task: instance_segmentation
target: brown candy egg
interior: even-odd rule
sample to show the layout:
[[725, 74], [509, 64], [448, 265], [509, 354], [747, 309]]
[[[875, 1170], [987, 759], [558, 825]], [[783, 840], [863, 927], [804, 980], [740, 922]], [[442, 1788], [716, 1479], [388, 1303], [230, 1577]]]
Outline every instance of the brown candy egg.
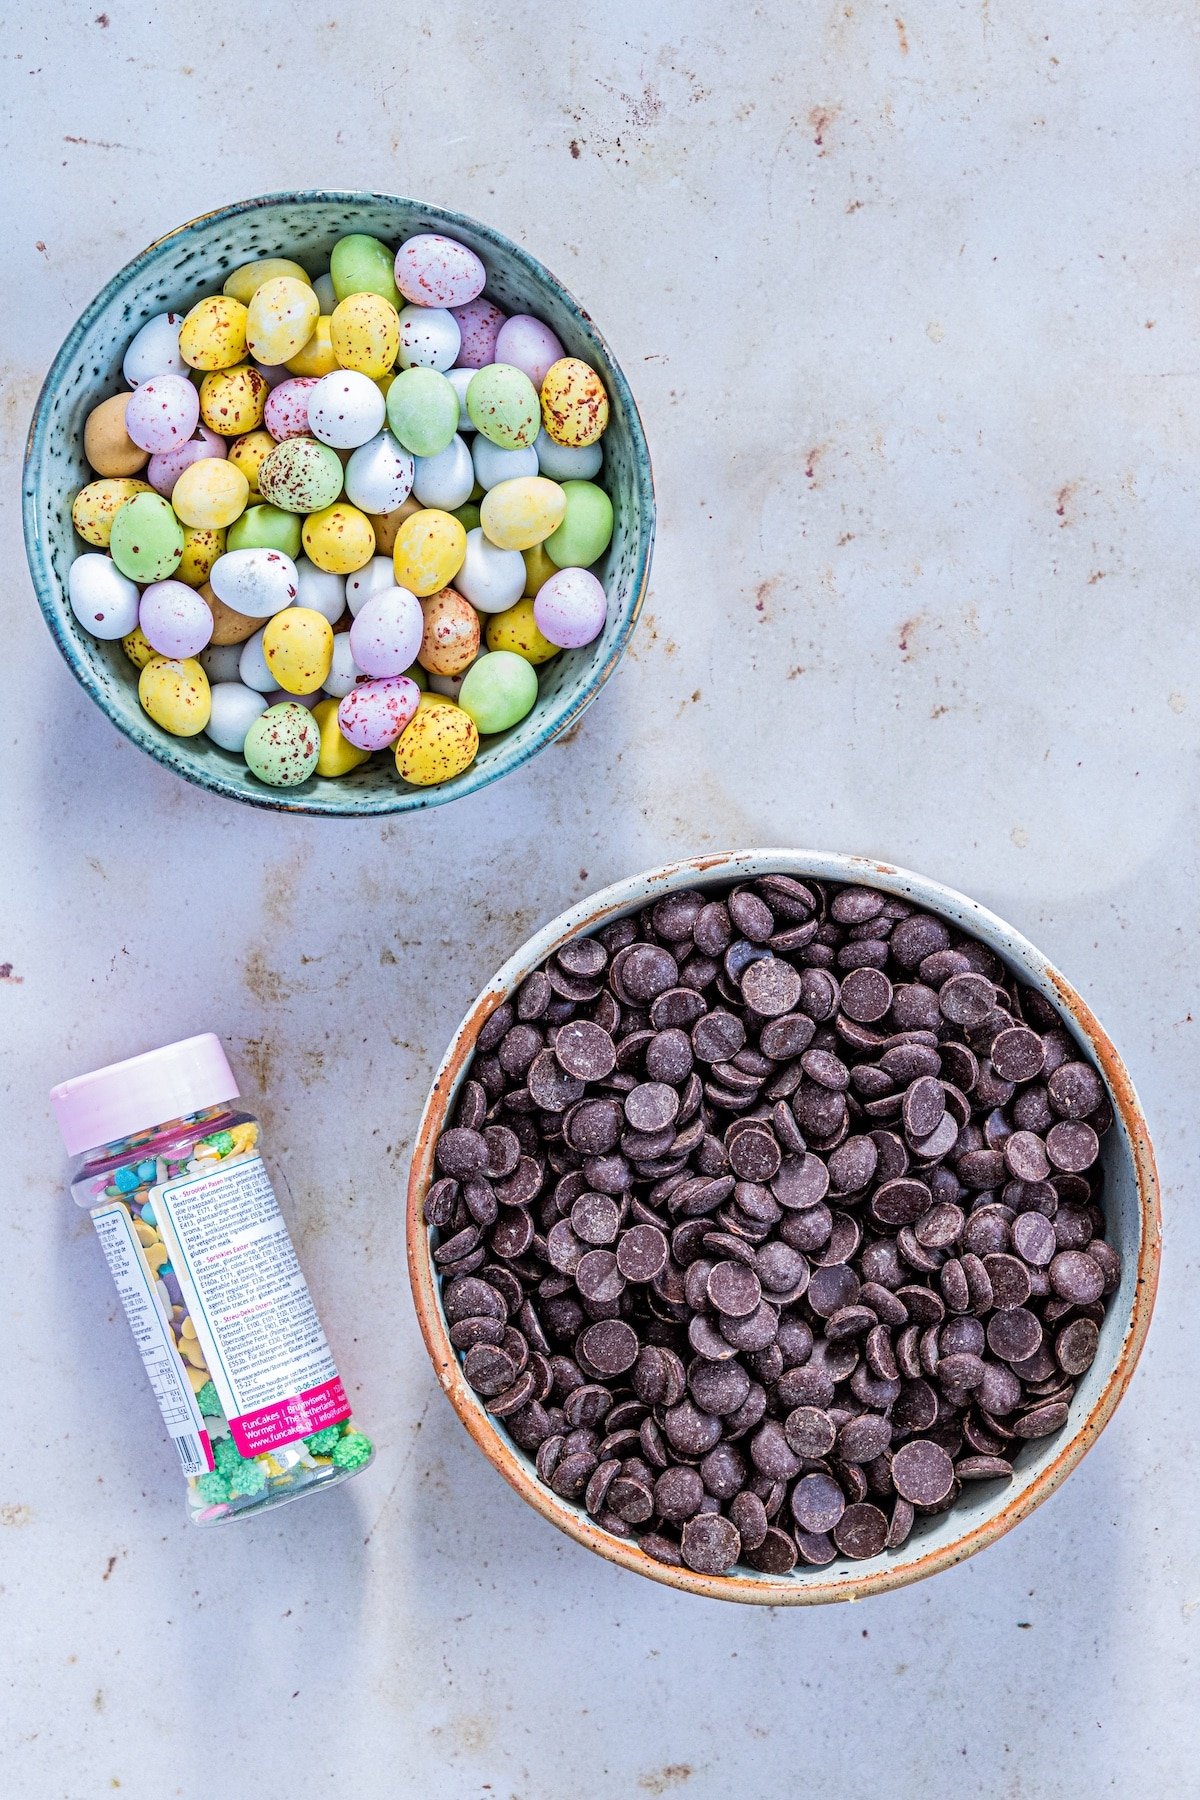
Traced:
[[474, 607], [451, 587], [446, 587], [420, 602], [424, 619], [424, 633], [417, 659], [421, 667], [431, 674], [454, 677], [464, 673], [478, 655], [480, 647], [480, 621]]

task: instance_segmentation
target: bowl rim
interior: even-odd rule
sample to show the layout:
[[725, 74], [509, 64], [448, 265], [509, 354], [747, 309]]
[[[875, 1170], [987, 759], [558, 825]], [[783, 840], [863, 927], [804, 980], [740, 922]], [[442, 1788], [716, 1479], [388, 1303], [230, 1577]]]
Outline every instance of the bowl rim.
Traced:
[[[859, 1599], [899, 1588], [955, 1565], [998, 1540], [1048, 1498], [1082, 1459], [1108, 1422], [1132, 1379], [1149, 1328], [1162, 1256], [1159, 1180], [1147, 1122], [1124, 1062], [1089, 1006], [1049, 960], [1006, 921], [953, 888], [893, 864], [855, 855], [778, 848], [716, 852], [670, 863], [626, 877], [577, 902], [537, 931], [507, 960], [475, 1000], [455, 1034], [432, 1082], [415, 1138], [407, 1193], [406, 1234], [410, 1283], [422, 1335], [440, 1385], [464, 1426], [492, 1464], [527, 1502], [565, 1534], [619, 1566], [682, 1591], [722, 1600], [765, 1605], [816, 1604]], [[734, 1573], [714, 1578], [660, 1563], [629, 1542], [608, 1533], [541, 1483], [523, 1458], [504, 1440], [464, 1379], [442, 1312], [421, 1209], [432, 1173], [436, 1139], [483, 1024], [505, 997], [559, 944], [582, 930], [590, 930], [674, 887], [770, 872], [877, 885], [955, 919], [989, 943], [1003, 942], [1005, 960], [1040, 974], [1098, 1062], [1128, 1139], [1137, 1188], [1139, 1229], [1132, 1305], [1116, 1361], [1092, 1406], [1023, 1493], [940, 1548], [879, 1571], [806, 1576], [806, 1580]]]
[[[645, 601], [656, 531], [656, 505], [652, 462], [643, 422], [625, 372], [589, 311], [545, 264], [502, 231], [468, 214], [406, 196], [368, 190], [310, 189], [263, 194], [210, 209], [156, 238], [115, 273], [75, 319], [41, 384], [28, 430], [22, 469], [22, 518], [26, 557], [40, 609], [64, 662], [98, 708], [129, 741], [179, 776], [221, 797], [267, 810], [340, 818], [376, 817], [427, 808], [467, 797], [522, 766], [576, 723], [613, 673], [627, 647]], [[629, 421], [637, 508], [644, 523], [631, 580], [631, 598], [606, 660], [587, 682], [562, 700], [530, 742], [506, 747], [492, 763], [474, 765], [451, 782], [424, 788], [403, 787], [355, 788], [356, 805], [318, 804], [316, 795], [288, 797], [287, 789], [235, 790], [219, 775], [193, 765], [182, 748], [191, 740], [172, 738], [135, 718], [121, 719], [109, 708], [102, 686], [82, 660], [69, 621], [69, 606], [51, 568], [41, 528], [45, 499], [40, 478], [53, 395], [77, 360], [81, 344], [99, 315], [167, 244], [205, 224], [237, 218], [276, 206], [316, 203], [352, 208], [370, 202], [412, 209], [449, 232], [465, 227], [516, 260], [533, 279], [549, 287], [575, 314], [607, 362], [612, 384]]]

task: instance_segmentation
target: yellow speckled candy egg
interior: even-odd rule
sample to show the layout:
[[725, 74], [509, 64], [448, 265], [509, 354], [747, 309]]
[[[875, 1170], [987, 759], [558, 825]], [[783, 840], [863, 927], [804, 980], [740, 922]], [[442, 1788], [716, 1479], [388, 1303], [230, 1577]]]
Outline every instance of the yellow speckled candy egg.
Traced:
[[251, 500], [260, 499], [259, 474], [263, 463], [276, 446], [276, 441], [268, 430], [260, 428], [243, 435], [230, 444], [227, 459], [233, 466], [240, 468], [248, 479]]
[[135, 626], [134, 630], [121, 640], [121, 647], [128, 659], [139, 672], [157, 655], [139, 627]]
[[486, 537], [499, 549], [525, 551], [544, 541], [561, 523], [566, 511], [566, 496], [559, 484], [540, 476], [524, 476], [499, 482], [486, 493], [480, 505], [480, 522]]
[[84, 425], [84, 454], [92, 469], [102, 477], [127, 477], [136, 475], [149, 462], [149, 453], [134, 443], [126, 429], [126, 410], [130, 394], [120, 393], [112, 396], [99, 404], [89, 413]]
[[473, 720], [461, 707], [437, 694], [421, 693], [416, 713], [395, 744], [396, 770], [405, 781], [418, 786], [437, 785], [462, 773], [473, 761], [478, 751], [479, 735]]
[[305, 345], [287, 364], [290, 373], [296, 376], [319, 378], [336, 370], [339, 365], [331, 340], [331, 318], [323, 314], [318, 319], [312, 334]]
[[269, 387], [264, 377], [248, 364], [206, 374], [200, 386], [200, 409], [202, 419], [212, 430], [225, 437], [240, 437], [253, 431], [262, 424]]
[[365, 566], [375, 553], [375, 535], [369, 519], [363, 512], [346, 502], [337, 502], [308, 516], [302, 529], [302, 540], [305, 553], [318, 568], [330, 573], [350, 574]]
[[146, 482], [131, 477], [101, 479], [90, 483], [77, 494], [72, 506], [72, 519], [76, 532], [88, 543], [103, 550], [108, 547], [114, 517], [119, 508], [138, 493], [155, 491]]
[[370, 752], [359, 748], [343, 736], [338, 725], [338, 698], [328, 698], [318, 703], [311, 712], [320, 734], [320, 744], [316, 772], [320, 776], [341, 777], [369, 759]]
[[192, 464], [181, 474], [172, 491], [172, 508], [183, 525], [211, 530], [227, 528], [244, 511], [249, 499], [249, 482], [242, 470], [223, 458], [205, 458]]
[[460, 521], [447, 512], [437, 509], [423, 509], [402, 522], [392, 549], [396, 584], [421, 598], [427, 597], [450, 585], [462, 566], [466, 552], [466, 532]]
[[304, 695], [311, 694], [323, 685], [330, 672], [334, 643], [332, 627], [323, 615], [310, 608], [291, 606], [272, 616], [263, 629], [262, 649], [265, 663], [281, 689], [291, 694]]
[[265, 282], [282, 277], [289, 277], [311, 287], [311, 279], [301, 265], [287, 258], [262, 258], [242, 265], [227, 276], [222, 292], [248, 306], [254, 295]]
[[386, 514], [369, 514], [376, 536], [377, 554], [393, 555], [395, 540], [401, 526], [405, 520], [422, 510], [419, 502], [410, 495], [399, 507]]
[[400, 344], [399, 318], [395, 308], [383, 297], [375, 293], [363, 292], [349, 296], [338, 304], [332, 315], [330, 327], [332, 345], [340, 366], [364, 373], [374, 380], [384, 376], [394, 367]]
[[195, 736], [203, 731], [209, 720], [211, 709], [211, 697], [208, 679], [199, 662], [191, 658], [180, 661], [159, 657], [145, 665], [139, 677], [138, 687], [139, 701], [151, 719], [170, 734], [185, 737]]
[[225, 552], [226, 542], [225, 528], [216, 527], [194, 527], [185, 525], [183, 554], [173, 577], [194, 588], [198, 588], [206, 582], [217, 559]]
[[282, 275], [264, 282], [254, 293], [248, 307], [246, 329], [246, 342], [251, 355], [262, 364], [269, 366], [284, 364], [300, 353], [312, 335], [320, 315], [319, 300], [309, 281]]
[[[517, 654], [535, 666], [542, 664], [557, 654], [558, 647], [545, 638], [535, 622], [533, 598], [525, 597], [505, 611], [491, 615], [486, 626], [486, 643], [489, 651], [507, 651]], [[558, 573], [552, 565], [550, 573]]]
[[224, 295], [213, 295], [200, 300], [187, 314], [180, 329], [179, 348], [184, 361], [193, 368], [208, 371], [228, 369], [242, 362], [247, 354], [247, 307], [240, 300]]
[[584, 447], [597, 441], [607, 427], [609, 415], [608, 397], [600, 377], [589, 366], [577, 358], [565, 357], [553, 364], [544, 378], [541, 389], [542, 419], [547, 434], [555, 443], [569, 447]]

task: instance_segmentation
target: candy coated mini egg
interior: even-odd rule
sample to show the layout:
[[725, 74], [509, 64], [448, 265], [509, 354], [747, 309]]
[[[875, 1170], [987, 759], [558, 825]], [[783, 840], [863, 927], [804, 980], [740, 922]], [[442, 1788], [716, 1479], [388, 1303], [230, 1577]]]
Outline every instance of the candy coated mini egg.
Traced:
[[238, 666], [238, 679], [249, 688], [262, 694], [272, 694], [276, 688], [276, 680], [266, 662], [263, 646], [265, 631], [264, 625], [245, 641], [240, 652]]
[[262, 424], [266, 398], [271, 390], [262, 373], [246, 364], [205, 374], [200, 387], [200, 413], [204, 423], [223, 437], [236, 437], [246, 434]]
[[604, 587], [587, 569], [572, 567], [559, 571], [545, 583], [534, 601], [534, 616], [539, 629], [547, 640], [563, 648], [577, 648], [591, 643], [604, 628], [607, 605]]
[[536, 449], [532, 446], [515, 449], [504, 449], [479, 432], [475, 438], [472, 448], [473, 463], [476, 480], [485, 493], [501, 482], [522, 477], [535, 476], [540, 472]]
[[120, 640], [123, 652], [135, 668], [140, 672], [157, 654], [145, 638], [139, 626], [135, 626], [133, 630]]
[[540, 415], [537, 392], [528, 378], [519, 370], [505, 364], [492, 364], [476, 372], [467, 390], [468, 411], [475, 426], [488, 439], [502, 448], [515, 449], [533, 445], [537, 436]]
[[140, 384], [128, 398], [126, 409], [126, 429], [133, 442], [151, 454], [175, 449], [188, 440], [199, 422], [200, 404], [198, 392], [190, 379], [183, 375], [168, 374], [153, 377]]
[[148, 585], [142, 594], [139, 610], [139, 625], [147, 641], [158, 654], [176, 660], [196, 657], [209, 643], [213, 628], [212, 614], [201, 596], [179, 580], [165, 580]]
[[288, 365], [267, 365], [251, 359], [250, 366], [262, 377], [270, 391], [289, 378], [292, 373]]
[[366, 752], [381, 750], [391, 745], [415, 715], [421, 692], [412, 680], [401, 674], [385, 678], [360, 682], [340, 701], [337, 711], [339, 729], [349, 742]]
[[460, 347], [456, 363], [460, 369], [474, 370], [495, 361], [497, 336], [507, 317], [502, 310], [481, 295], [463, 306], [452, 308], [454, 318], [460, 329]]
[[557, 444], [575, 447], [590, 445], [600, 438], [608, 423], [609, 403], [602, 381], [594, 370], [577, 358], [565, 357], [551, 366], [541, 385], [541, 415], [547, 435]]
[[[158, 494], [138, 494], [116, 513], [111, 529], [109, 546], [111, 557], [123, 574], [140, 583], [164, 580], [174, 572], [182, 556], [183, 534], [180, 522], [169, 503]], [[224, 463], [212, 463], [213, 467], [224, 468]]]
[[488, 539], [500, 549], [524, 551], [549, 538], [562, 522], [566, 512], [567, 501], [563, 489], [557, 484], [543, 477], [534, 475], [501, 482], [486, 492], [480, 508], [481, 526]]
[[246, 321], [246, 341], [249, 352], [260, 363], [268, 365], [286, 364], [302, 350], [312, 335], [320, 314], [319, 302], [309, 282], [289, 276], [281, 276], [266, 281], [256, 289], [248, 305]]
[[470, 717], [453, 702], [431, 694], [422, 694], [416, 713], [395, 744], [396, 770], [404, 780], [419, 786], [436, 785], [463, 772], [475, 758], [478, 750], [478, 731]]
[[321, 690], [315, 690], [311, 693], [304, 695], [293, 695], [282, 689], [274, 689], [267, 694], [268, 705], [286, 702], [291, 702], [306, 709], [311, 713], [320, 702]]
[[[259, 475], [263, 462], [275, 447], [276, 440], [267, 428], [259, 428], [232, 441], [228, 447], [228, 460], [245, 474], [249, 483], [251, 500], [260, 498]], [[218, 437], [217, 442], [224, 443]]]
[[501, 650], [481, 655], [467, 671], [459, 692], [458, 703], [473, 720], [481, 736], [509, 729], [529, 713], [538, 697], [538, 681], [534, 667], [529, 661], [514, 653]]
[[126, 409], [131, 395], [122, 393], [110, 397], [91, 410], [84, 425], [84, 452], [86, 459], [96, 474], [106, 477], [128, 477], [138, 474], [147, 464], [150, 455], [133, 442], [125, 427]]
[[402, 295], [412, 303], [429, 308], [449, 308], [467, 305], [481, 293], [486, 280], [486, 271], [480, 258], [464, 244], [440, 234], [422, 233], [407, 239], [396, 252], [394, 271], [396, 283]]
[[468, 501], [453, 510], [453, 516], [458, 519], [467, 533], [480, 527], [480, 509], [478, 504], [473, 501]]
[[[346, 579], [336, 573], [319, 569], [303, 556], [296, 559], [298, 591], [296, 605], [319, 612], [332, 625], [337, 623], [346, 609]], [[390, 560], [386, 565], [390, 582]]]
[[387, 513], [370, 515], [376, 535], [377, 549], [390, 559], [394, 550], [395, 539], [404, 520], [421, 510], [419, 503], [411, 495], [400, 506]]
[[338, 301], [331, 274], [327, 271], [313, 279], [313, 286], [320, 304], [322, 317], [329, 317], [335, 308]]
[[284, 276], [311, 287], [310, 278], [300, 264], [288, 259], [276, 257], [262, 259], [242, 264], [229, 275], [223, 284], [222, 292], [248, 306], [256, 293], [267, 282]]
[[330, 276], [334, 293], [339, 302], [356, 292], [373, 292], [388, 300], [398, 311], [402, 302], [394, 277], [394, 253], [378, 239], [365, 234], [349, 234], [334, 245], [330, 260]]
[[274, 615], [264, 628], [263, 657], [279, 688], [290, 694], [309, 695], [322, 686], [331, 666], [334, 633], [329, 622], [320, 612], [294, 605]]
[[171, 506], [179, 520], [186, 525], [208, 528], [223, 528], [232, 524], [245, 508], [249, 499], [249, 482], [242, 470], [226, 459], [208, 457], [192, 463], [179, 475], [172, 491]]
[[459, 400], [459, 415], [456, 429], [461, 434], [474, 434], [475, 427], [467, 409], [466, 397], [470, 382], [475, 372], [474, 368], [456, 366], [446, 372], [446, 378], [454, 388]]
[[345, 490], [350, 501], [368, 514], [385, 514], [394, 511], [408, 498], [413, 486], [414, 459], [397, 441], [391, 431], [385, 429], [353, 451], [345, 467]]
[[399, 319], [396, 310], [388, 301], [374, 293], [358, 293], [340, 301], [332, 317], [330, 327], [331, 343], [338, 362], [343, 368], [358, 371], [376, 380], [388, 373], [395, 363], [400, 343]]
[[435, 456], [452, 442], [456, 432], [460, 409], [456, 391], [446, 376], [437, 370], [413, 367], [400, 372], [389, 389], [386, 402], [386, 414], [389, 427], [401, 446], [415, 456]]
[[210, 688], [210, 717], [204, 731], [223, 750], [238, 754], [242, 752], [248, 729], [267, 708], [266, 696], [248, 688], [236, 679], [213, 683]]
[[308, 709], [292, 700], [268, 707], [249, 727], [243, 745], [243, 755], [252, 773], [267, 785], [283, 788], [295, 787], [304, 782], [315, 770], [320, 750], [320, 732]]
[[335, 450], [311, 437], [287, 438], [269, 454], [259, 470], [259, 486], [262, 497], [273, 505], [295, 514], [309, 514], [319, 512], [332, 505], [342, 491], [344, 475], [342, 464]]
[[412, 593], [399, 587], [392, 587], [371, 596], [360, 608], [351, 626], [349, 636], [354, 660], [363, 673], [372, 678], [402, 675], [416, 659], [422, 643], [424, 622], [420, 604]]
[[538, 456], [540, 472], [551, 479], [561, 482], [572, 479], [590, 480], [599, 472], [603, 463], [603, 450], [600, 442], [578, 447], [562, 446], [551, 439], [543, 428], [539, 433], [535, 446]]
[[467, 501], [476, 484], [471, 454], [463, 439], [456, 435], [446, 449], [434, 456], [416, 458], [412, 492], [422, 506], [441, 509], [450, 512]]
[[125, 638], [138, 624], [139, 593], [134, 581], [122, 573], [110, 557], [95, 551], [76, 556], [70, 567], [68, 577], [68, 598], [74, 615], [82, 627], [97, 639], [110, 640]]
[[486, 632], [486, 641], [489, 652], [509, 651], [522, 657], [536, 667], [550, 659], [558, 652], [558, 646], [550, 642], [538, 628], [534, 612], [534, 601], [530, 598], [523, 598], [504, 612], [489, 617]]
[[362, 567], [371, 559], [375, 548], [374, 530], [364, 512], [344, 502], [339, 502], [309, 515], [303, 526], [302, 539], [305, 553], [318, 568], [340, 574], [350, 574]]
[[211, 588], [218, 599], [245, 617], [263, 619], [268, 618], [296, 601], [298, 577], [295, 563], [290, 557], [276, 550], [257, 548], [228, 552], [215, 563], [210, 579]]
[[452, 584], [462, 565], [467, 546], [467, 537], [462, 525], [448, 513], [439, 509], [424, 509], [405, 520], [397, 534], [393, 552], [393, 565], [396, 584], [422, 599]]
[[460, 351], [461, 335], [457, 322], [448, 310], [409, 304], [400, 311], [398, 362], [402, 368], [421, 366], [445, 371], [453, 365]]
[[243, 614], [228, 606], [212, 591], [211, 580], [202, 585], [198, 591], [213, 615], [213, 629], [211, 647], [240, 646], [261, 627], [259, 619]]
[[431, 694], [457, 702], [466, 675], [468, 671], [464, 670], [461, 674], [454, 676], [427, 674], [428, 690]]
[[325, 693], [339, 699], [349, 692], [360, 679], [366, 679], [354, 660], [348, 632], [335, 633], [331, 667], [324, 684]]
[[332, 341], [330, 317], [321, 316], [318, 320], [307, 343], [286, 365], [286, 371], [296, 376], [319, 378], [336, 370], [339, 365]]
[[338, 724], [338, 700], [328, 697], [315, 705], [311, 714], [320, 732], [320, 747], [316, 769], [318, 776], [340, 777], [369, 759], [369, 752], [359, 748], [344, 737]]
[[339, 371], [320, 379], [309, 395], [308, 410], [310, 431], [318, 439], [336, 449], [355, 449], [376, 435], [384, 424], [385, 401], [377, 386], [369, 377], [354, 370]]
[[241, 301], [222, 295], [212, 295], [200, 300], [185, 316], [179, 334], [179, 351], [185, 363], [194, 368], [206, 371], [225, 370], [243, 362], [247, 353], [247, 308]]
[[127, 347], [122, 364], [122, 374], [127, 383], [134, 388], [154, 376], [167, 374], [186, 375], [188, 366], [180, 353], [179, 340], [184, 315], [165, 311], [150, 318], [135, 335]]
[[272, 548], [282, 551], [295, 561], [301, 551], [301, 522], [299, 516], [266, 503], [262, 503], [247, 508], [227, 530], [227, 549], [234, 550], [253, 548]]
[[196, 428], [192, 436], [172, 449], [152, 455], [145, 474], [148, 482], [157, 492], [170, 499], [180, 475], [195, 462], [211, 458], [224, 458], [227, 454], [225, 440], [201, 422]]
[[446, 588], [422, 601], [423, 631], [417, 660], [429, 673], [454, 677], [462, 675], [480, 653], [480, 619], [475, 609], [454, 588]]
[[197, 590], [206, 582], [216, 561], [226, 550], [226, 532], [220, 528], [184, 526], [184, 546], [180, 561], [174, 578]]
[[491, 613], [505, 611], [521, 598], [525, 583], [525, 564], [519, 551], [501, 549], [491, 543], [480, 527], [467, 532], [464, 560], [454, 579], [455, 588], [480, 612]]
[[547, 554], [558, 567], [589, 567], [603, 555], [611, 540], [613, 528], [613, 509], [611, 500], [604, 490], [589, 482], [572, 480], [561, 484], [566, 503], [563, 521], [554, 533], [544, 541]]
[[532, 547], [522, 553], [526, 572], [523, 596], [532, 600], [545, 582], [556, 572], [557, 566], [547, 554], [544, 543]]
[[238, 682], [238, 668], [242, 646], [238, 644], [210, 644], [200, 653], [199, 660], [213, 688], [218, 683]]
[[175, 660], [157, 657], [142, 669], [138, 683], [139, 702], [150, 718], [171, 735], [186, 737], [194, 736], [203, 731], [209, 720], [211, 701], [208, 680], [200, 664], [193, 659]]
[[376, 555], [364, 566], [347, 577], [344, 584], [345, 602], [352, 616], [356, 616], [368, 599], [377, 594], [386, 591], [396, 586], [393, 562], [390, 556]]
[[542, 321], [530, 315], [518, 314], [510, 317], [501, 328], [496, 341], [494, 360], [520, 369], [529, 379], [536, 389], [540, 388], [549, 369], [565, 355], [564, 347], [554, 332]]
[[289, 378], [273, 389], [265, 402], [264, 411], [264, 425], [274, 440], [281, 442], [292, 437], [310, 435], [308, 409], [309, 397], [321, 378], [314, 376]]
[[86, 542], [99, 548], [107, 548], [113, 520], [120, 507], [137, 494], [152, 491], [150, 484], [132, 477], [104, 478], [90, 483], [79, 491], [72, 505], [72, 519], [75, 530]]

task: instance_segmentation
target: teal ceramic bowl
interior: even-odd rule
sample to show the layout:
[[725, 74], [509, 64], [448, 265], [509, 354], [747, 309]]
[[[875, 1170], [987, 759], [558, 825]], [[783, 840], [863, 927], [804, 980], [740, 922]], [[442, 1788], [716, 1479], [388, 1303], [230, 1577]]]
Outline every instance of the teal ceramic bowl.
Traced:
[[[523, 764], [577, 719], [613, 671], [631, 635], [647, 584], [655, 521], [652, 469], [643, 429], [626, 377], [588, 314], [540, 262], [500, 232], [451, 211], [384, 194], [310, 191], [267, 196], [227, 206], [193, 221], [154, 243], [120, 271], [85, 309], [54, 360], [35, 407], [25, 461], [23, 503], [26, 549], [38, 599], [56, 643], [77, 679], [118, 728], [159, 762], [209, 790], [271, 809], [346, 816], [391, 813], [435, 805], [469, 794]], [[81, 452], [84, 420], [95, 403], [124, 388], [119, 368], [128, 341], [147, 318], [166, 309], [185, 311], [243, 262], [271, 255], [291, 256], [315, 274], [326, 268], [332, 243], [349, 232], [367, 232], [391, 244], [420, 231], [443, 232], [471, 246], [487, 267], [486, 295], [507, 312], [529, 312], [547, 321], [570, 353], [592, 363], [604, 380], [612, 405], [601, 477], [615, 507], [613, 540], [598, 571], [608, 594], [608, 619], [602, 636], [584, 649], [563, 652], [540, 671], [540, 695], [530, 715], [508, 732], [484, 740], [475, 762], [463, 774], [436, 788], [412, 788], [399, 779], [390, 758], [380, 756], [341, 779], [314, 777], [297, 789], [275, 790], [258, 783], [243, 762], [206, 738], [171, 738], [152, 723], [139, 708], [135, 674], [118, 644], [94, 640], [78, 628], [66, 599], [67, 571], [83, 546], [72, 529], [73, 495], [93, 477]]]

